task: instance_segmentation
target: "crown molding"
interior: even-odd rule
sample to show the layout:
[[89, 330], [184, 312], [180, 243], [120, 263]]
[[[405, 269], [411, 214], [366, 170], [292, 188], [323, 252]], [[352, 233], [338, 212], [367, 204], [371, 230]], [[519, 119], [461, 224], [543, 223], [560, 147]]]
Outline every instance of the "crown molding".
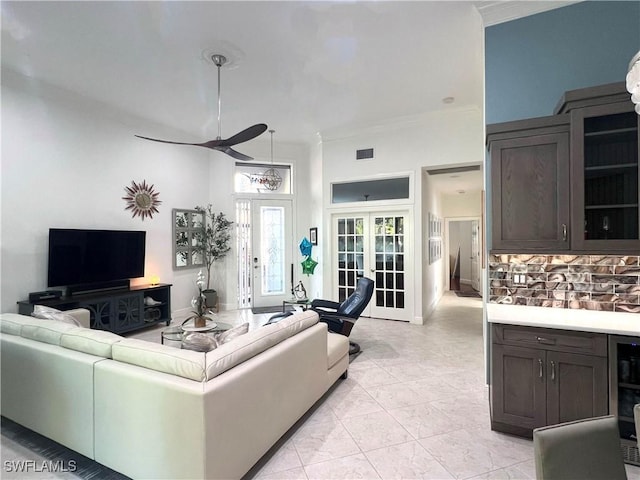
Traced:
[[476, 8], [481, 15], [484, 26], [487, 27], [525, 17], [550, 10], [564, 7], [572, 4], [581, 3], [578, 1], [534, 1], [479, 1], [475, 2]]

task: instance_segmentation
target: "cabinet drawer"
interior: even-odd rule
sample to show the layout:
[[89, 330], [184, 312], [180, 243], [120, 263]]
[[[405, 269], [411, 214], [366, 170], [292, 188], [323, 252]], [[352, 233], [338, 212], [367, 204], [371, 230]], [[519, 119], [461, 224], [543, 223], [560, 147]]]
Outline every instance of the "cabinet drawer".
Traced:
[[605, 334], [562, 330], [510, 325], [497, 325], [493, 324], [493, 342], [499, 344], [538, 348], [546, 350], [602, 356], [607, 357], [607, 338]]

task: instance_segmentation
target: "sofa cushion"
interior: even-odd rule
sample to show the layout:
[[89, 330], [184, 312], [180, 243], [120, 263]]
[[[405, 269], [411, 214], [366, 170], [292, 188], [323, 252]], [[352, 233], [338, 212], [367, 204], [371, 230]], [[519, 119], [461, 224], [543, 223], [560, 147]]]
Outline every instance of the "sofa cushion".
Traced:
[[232, 341], [220, 346], [216, 349], [206, 354], [206, 376], [207, 380], [214, 378], [222, 373], [294, 335], [310, 327], [318, 322], [318, 316], [316, 312], [309, 310], [305, 312], [300, 312], [285, 318], [279, 322], [263, 326], [238, 337]]
[[19, 336], [23, 325], [35, 323], [36, 318], [14, 313], [2, 313], [0, 316], [0, 332], [13, 335]]
[[33, 311], [31, 315], [36, 318], [43, 319], [48, 319], [70, 324], [79, 327], [83, 326], [74, 316], [70, 314], [60, 310], [54, 308], [41, 305], [35, 305]]
[[346, 355], [348, 355], [349, 349], [349, 338], [343, 335], [331, 332], [328, 332], [327, 350], [328, 364], [328, 369], [330, 369], [342, 358]]
[[114, 360], [144, 367], [150, 369], [202, 382], [205, 378], [205, 354], [176, 348], [136, 339], [124, 338], [120, 342], [112, 344], [112, 356]]
[[83, 328], [77, 328], [62, 334], [60, 341], [60, 345], [66, 348], [106, 358], [112, 358], [112, 345], [124, 339], [123, 337], [111, 332], [99, 330], [94, 330]]
[[60, 345], [61, 336], [65, 333], [79, 328], [77, 326], [57, 321], [38, 319], [33, 319], [41, 323], [39, 324], [27, 324], [23, 325], [20, 334], [22, 337], [45, 343], [56, 345]]

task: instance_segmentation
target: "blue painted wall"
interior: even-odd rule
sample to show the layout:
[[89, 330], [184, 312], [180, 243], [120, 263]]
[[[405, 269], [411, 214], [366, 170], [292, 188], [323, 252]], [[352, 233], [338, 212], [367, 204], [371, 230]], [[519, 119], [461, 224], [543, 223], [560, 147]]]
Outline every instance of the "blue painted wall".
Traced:
[[629, 62], [640, 48], [640, 1], [587, 1], [494, 26], [485, 29], [485, 112], [486, 124], [551, 115], [562, 94], [567, 90], [621, 81], [625, 79]]

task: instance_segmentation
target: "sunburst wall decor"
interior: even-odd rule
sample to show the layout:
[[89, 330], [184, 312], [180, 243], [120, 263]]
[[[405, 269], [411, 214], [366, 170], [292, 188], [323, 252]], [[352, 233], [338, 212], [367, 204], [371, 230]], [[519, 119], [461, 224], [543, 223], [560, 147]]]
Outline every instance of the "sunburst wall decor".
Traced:
[[144, 222], [145, 217], [153, 218], [153, 213], [158, 213], [157, 205], [162, 203], [158, 198], [160, 192], [154, 192], [154, 184], [148, 185], [144, 179], [141, 183], [131, 182], [131, 186], [124, 186], [127, 196], [122, 197], [127, 203], [125, 210], [132, 210], [132, 219], [139, 215]]

